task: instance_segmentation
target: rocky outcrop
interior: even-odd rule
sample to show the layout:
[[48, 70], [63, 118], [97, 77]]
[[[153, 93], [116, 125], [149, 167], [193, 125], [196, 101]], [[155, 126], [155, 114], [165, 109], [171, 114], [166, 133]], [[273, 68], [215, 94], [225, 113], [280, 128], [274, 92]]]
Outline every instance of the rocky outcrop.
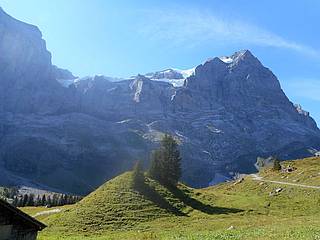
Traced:
[[51, 56], [46, 47], [40, 32], [36, 27], [17, 21], [0, 10], [0, 59], [0, 171], [1, 177], [0, 184], [34, 184], [76, 193], [86, 193], [106, 180], [132, 167], [133, 163], [136, 159], [142, 159], [148, 164], [149, 152], [154, 148], [165, 133], [171, 133], [180, 144], [183, 160], [183, 180], [192, 186], [201, 187], [229, 178], [239, 173], [255, 171], [254, 164], [258, 156], [276, 155], [283, 159], [306, 156], [310, 147], [320, 149], [320, 132], [312, 118], [300, 107], [295, 107], [285, 95], [276, 76], [248, 51], [237, 52], [231, 56], [211, 59], [193, 69], [185, 71], [171, 69], [125, 79], [116, 79], [103, 76], [76, 78], [69, 71], [60, 69], [51, 64]]
[[37, 27], [19, 21], [9, 16], [0, 7], [0, 48], [1, 52], [0, 57], [0, 112], [32, 113], [39, 112], [47, 113], [57, 111], [62, 106], [64, 91], [53, 76], [53, 67], [51, 63], [51, 54], [46, 48], [46, 42], [42, 39], [42, 35]]

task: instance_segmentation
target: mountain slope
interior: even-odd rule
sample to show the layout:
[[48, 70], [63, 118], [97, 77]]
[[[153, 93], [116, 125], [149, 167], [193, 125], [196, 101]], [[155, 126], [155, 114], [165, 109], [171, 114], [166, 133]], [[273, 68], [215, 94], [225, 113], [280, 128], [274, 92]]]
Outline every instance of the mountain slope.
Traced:
[[[77, 79], [69, 72], [51, 65], [51, 56], [37, 27], [19, 21], [9, 16], [1, 8], [0, 13], [0, 30], [3, 36], [0, 40], [0, 70], [0, 173], [4, 177], [0, 179], [0, 184], [11, 185], [26, 185], [45, 188], [53, 188], [75, 193], [88, 193], [105, 181], [131, 168], [134, 159], [143, 159], [147, 166], [149, 158], [149, 152], [157, 146], [162, 136], [166, 133], [173, 135], [180, 143], [183, 160], [183, 181], [195, 187], [203, 187], [234, 176], [239, 172], [252, 172], [258, 156], [278, 155], [282, 159], [296, 158], [310, 155], [308, 148], [320, 149], [320, 132], [312, 118], [304, 111], [294, 106], [285, 95], [276, 76], [268, 69], [248, 50], [238, 52], [228, 57], [211, 59], [189, 71], [183, 71], [174, 69], [152, 73], [114, 82], [114, 78], [98, 76]], [[172, 85], [170, 79], [180, 80], [180, 85]]]

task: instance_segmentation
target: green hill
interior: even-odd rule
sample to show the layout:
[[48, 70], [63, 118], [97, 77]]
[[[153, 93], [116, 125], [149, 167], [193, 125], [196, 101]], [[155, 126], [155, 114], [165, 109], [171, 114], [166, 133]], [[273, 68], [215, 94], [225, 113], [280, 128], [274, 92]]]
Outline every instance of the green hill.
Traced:
[[75, 205], [66, 208], [61, 212], [43, 219], [50, 226], [40, 235], [40, 239], [99, 239], [257, 239], [320, 239], [320, 189], [316, 188], [320, 185], [320, 158], [310, 158], [301, 160], [283, 162], [282, 166], [287, 169], [290, 164], [290, 170], [276, 172], [266, 168], [257, 176], [249, 175], [240, 180], [203, 189], [193, 189], [181, 184], [175, 189], [169, 189], [150, 179], [146, 178], [146, 187], [141, 191], [134, 190], [131, 186], [131, 173], [126, 173], [106, 183], [94, 192]]
[[[99, 232], [109, 230], [125, 230], [132, 229], [141, 223], [151, 221], [159, 218], [179, 216], [189, 216], [192, 211], [196, 210], [208, 213], [208, 214], [237, 211], [236, 209], [228, 209], [216, 208], [198, 201], [196, 198], [200, 193], [195, 193], [194, 190], [180, 183], [177, 188], [168, 188], [149, 178], [145, 177], [145, 185], [141, 187], [137, 190], [132, 187], [132, 176], [131, 172], [127, 172], [109, 181], [81, 201], [77, 204], [65, 210], [62, 214], [52, 217], [49, 221], [50, 226], [64, 228], [66, 232]], [[138, 229], [144, 229], [141, 225]]]

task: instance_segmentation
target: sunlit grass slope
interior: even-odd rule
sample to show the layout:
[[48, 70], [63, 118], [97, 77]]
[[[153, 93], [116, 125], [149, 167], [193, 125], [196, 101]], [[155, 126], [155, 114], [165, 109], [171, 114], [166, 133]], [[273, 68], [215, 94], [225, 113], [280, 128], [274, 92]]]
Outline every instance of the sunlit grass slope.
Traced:
[[[169, 189], [152, 180], [146, 178], [146, 188], [142, 191], [133, 190], [131, 182], [131, 173], [126, 173], [108, 182], [77, 204], [49, 217], [44, 220], [49, 226], [45, 231], [40, 234], [40, 239], [162, 239], [269, 239], [320, 239], [320, 190], [253, 180], [251, 176], [247, 176], [241, 181], [222, 184], [204, 189], [194, 189], [181, 185], [176, 189]], [[300, 160], [283, 162], [283, 166], [292, 165], [295, 170], [290, 173], [275, 172], [265, 168], [260, 175], [265, 179], [287, 182], [298, 182], [302, 184], [319, 185], [320, 161], [319, 157]]]

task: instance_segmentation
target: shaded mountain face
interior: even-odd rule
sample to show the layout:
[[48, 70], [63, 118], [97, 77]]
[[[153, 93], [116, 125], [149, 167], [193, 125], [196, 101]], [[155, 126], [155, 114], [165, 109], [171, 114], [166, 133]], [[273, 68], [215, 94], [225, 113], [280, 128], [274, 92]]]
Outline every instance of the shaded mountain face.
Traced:
[[291, 103], [282, 91], [278, 80], [270, 70], [264, 67], [250, 51], [241, 51], [230, 56], [211, 59], [193, 69], [185, 71], [173, 69], [135, 76], [129, 79], [116, 79], [103, 76], [76, 78], [69, 71], [53, 66], [40, 32], [36, 27], [17, 21], [0, 10], [0, 59], [0, 172], [1, 176], [0, 183], [11, 185], [22, 184], [55, 189], [76, 193], [87, 193], [106, 180], [132, 167], [133, 163], [136, 159], [143, 159], [148, 164], [149, 152], [157, 146], [162, 136], [166, 133], [172, 134], [180, 144], [183, 160], [183, 181], [195, 187], [201, 187], [221, 181], [238, 173], [254, 171], [254, 164], [258, 156], [276, 155], [283, 159], [293, 158], [308, 155], [308, 148], [320, 148], [320, 131], [309, 114]]

